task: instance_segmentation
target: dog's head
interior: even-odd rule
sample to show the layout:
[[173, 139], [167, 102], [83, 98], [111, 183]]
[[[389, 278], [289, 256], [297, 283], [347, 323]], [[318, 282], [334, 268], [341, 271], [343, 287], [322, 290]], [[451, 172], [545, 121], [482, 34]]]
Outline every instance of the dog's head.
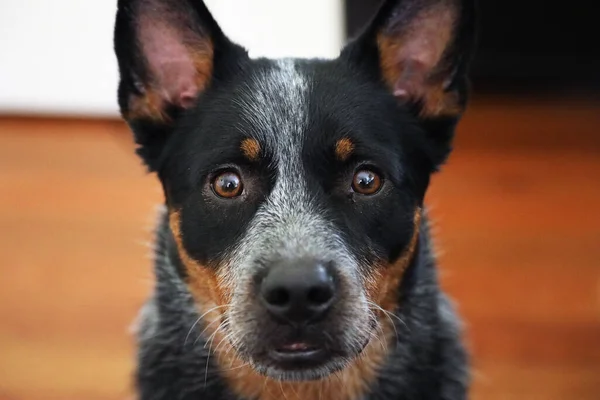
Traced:
[[225, 36], [200, 0], [120, 0], [114, 40], [121, 74], [119, 100], [122, 113], [135, 134], [140, 156], [161, 181], [187, 283], [208, 325], [222, 332], [238, 358], [249, 361], [256, 371], [276, 378], [305, 380], [323, 377], [352, 363], [387, 320], [383, 313], [397, 308], [399, 283], [415, 249], [422, 203], [430, 176], [448, 156], [455, 125], [466, 103], [466, 71], [472, 48], [473, 8], [470, 0], [414, 0], [386, 1], [366, 31], [344, 48], [336, 60], [254, 60]]

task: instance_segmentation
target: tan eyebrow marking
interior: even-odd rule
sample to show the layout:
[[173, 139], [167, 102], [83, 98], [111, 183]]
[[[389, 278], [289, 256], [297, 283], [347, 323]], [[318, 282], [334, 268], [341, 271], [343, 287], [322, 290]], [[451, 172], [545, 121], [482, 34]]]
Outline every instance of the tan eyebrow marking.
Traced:
[[242, 141], [240, 147], [245, 157], [252, 161], [257, 161], [260, 155], [261, 147], [259, 143], [256, 139], [251, 138], [247, 138]]
[[335, 153], [337, 158], [341, 161], [346, 161], [351, 155], [354, 150], [354, 143], [348, 138], [343, 138], [338, 140], [335, 146]]

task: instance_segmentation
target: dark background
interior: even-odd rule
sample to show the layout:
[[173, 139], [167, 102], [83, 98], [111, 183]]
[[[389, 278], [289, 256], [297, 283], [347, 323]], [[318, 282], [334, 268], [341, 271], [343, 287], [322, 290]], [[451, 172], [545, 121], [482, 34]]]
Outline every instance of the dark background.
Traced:
[[[539, 0], [479, 0], [479, 44], [472, 70], [474, 92], [490, 94], [503, 93], [562, 94], [583, 94], [596, 97], [600, 91], [600, 41], [599, 23], [593, 0], [583, 0], [571, 2]], [[346, 0], [346, 33], [348, 37], [354, 36], [371, 17], [379, 6], [382, 0]]]

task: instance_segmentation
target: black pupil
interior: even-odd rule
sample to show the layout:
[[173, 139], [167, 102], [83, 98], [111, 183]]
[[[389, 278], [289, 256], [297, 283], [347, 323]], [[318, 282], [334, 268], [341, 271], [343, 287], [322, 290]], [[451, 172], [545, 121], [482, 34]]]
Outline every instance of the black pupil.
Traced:
[[235, 192], [237, 189], [239, 185], [239, 178], [234, 174], [225, 174], [220, 177], [219, 181], [219, 185], [221, 189], [225, 192]]
[[373, 173], [365, 171], [363, 171], [358, 173], [358, 185], [363, 188], [369, 189], [373, 186], [375, 181], [375, 177]]

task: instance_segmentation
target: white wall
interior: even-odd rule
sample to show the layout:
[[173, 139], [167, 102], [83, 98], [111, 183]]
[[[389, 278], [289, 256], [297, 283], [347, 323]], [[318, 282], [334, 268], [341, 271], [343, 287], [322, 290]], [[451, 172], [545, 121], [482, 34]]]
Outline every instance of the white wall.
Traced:
[[[117, 0], [0, 0], [0, 114], [20, 113], [107, 116], [117, 115], [116, 90], [118, 79], [116, 62], [112, 48], [112, 33]], [[206, 0], [207, 4], [229, 37], [248, 48], [252, 56], [293, 57], [335, 57], [343, 40], [342, 0]]]

